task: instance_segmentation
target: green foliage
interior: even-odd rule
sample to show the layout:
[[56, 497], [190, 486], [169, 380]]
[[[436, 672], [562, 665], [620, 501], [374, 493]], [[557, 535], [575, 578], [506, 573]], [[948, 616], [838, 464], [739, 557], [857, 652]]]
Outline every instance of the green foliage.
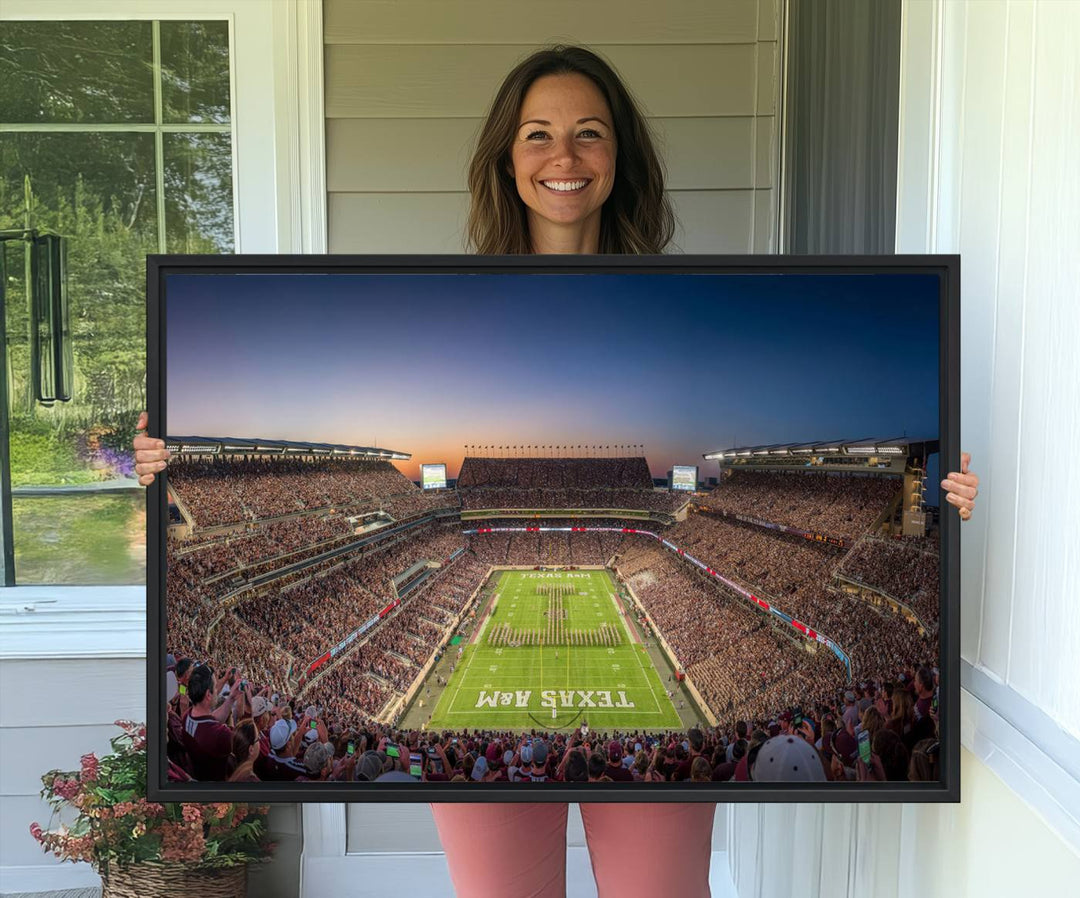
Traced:
[[12, 482], [15, 486], [30, 485], [87, 483], [97, 478], [80, 464], [73, 444], [62, 442], [58, 434], [46, 427], [34, 426], [43, 423], [30, 419], [13, 422], [10, 443]]
[[35, 822], [29, 830], [46, 852], [51, 852], [62, 860], [87, 861], [103, 872], [113, 864], [123, 867], [140, 862], [178, 862], [205, 869], [226, 867], [268, 860], [273, 853], [266, 822], [267, 807], [251, 809], [243, 803], [157, 803], [146, 801], [146, 726], [127, 721], [116, 721], [123, 734], [110, 740], [114, 752], [98, 759], [93, 753], [82, 756], [80, 772], [50, 771], [42, 776], [42, 797], [52, 806], [54, 815], [66, 809], [79, 813], [74, 823], [48, 832]]
[[123, 493], [84, 495], [55, 495], [44, 497], [15, 497], [12, 503], [16, 569], [20, 583], [88, 584], [145, 584], [146, 534], [145, 491], [137, 487]]

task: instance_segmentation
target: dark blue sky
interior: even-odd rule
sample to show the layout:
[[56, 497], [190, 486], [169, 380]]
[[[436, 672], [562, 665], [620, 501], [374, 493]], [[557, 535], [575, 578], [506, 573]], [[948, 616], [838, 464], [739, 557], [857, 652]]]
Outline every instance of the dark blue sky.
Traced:
[[705, 477], [718, 471], [700, 455], [730, 445], [890, 436], [936, 437], [938, 420], [938, 331], [937, 278], [926, 275], [363, 275], [289, 275], [195, 274], [168, 277], [168, 433], [306, 440], [379, 446], [413, 453], [403, 472], [415, 479], [420, 462], [447, 462], [449, 476], [456, 476], [465, 445], [642, 444], [656, 477], [675, 464], [699, 464]]

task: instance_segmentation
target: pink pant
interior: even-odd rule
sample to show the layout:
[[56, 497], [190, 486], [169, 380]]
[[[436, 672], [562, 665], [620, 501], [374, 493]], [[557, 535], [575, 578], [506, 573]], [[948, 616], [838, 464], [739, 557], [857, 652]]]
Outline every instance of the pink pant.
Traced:
[[[560, 803], [435, 803], [431, 805], [458, 898], [562, 898], [566, 893], [566, 836], [568, 805]], [[699, 803], [601, 803], [580, 805], [589, 852], [599, 898], [628, 898], [639, 895], [673, 894], [685, 898], [709, 898], [708, 882], [715, 803]]]

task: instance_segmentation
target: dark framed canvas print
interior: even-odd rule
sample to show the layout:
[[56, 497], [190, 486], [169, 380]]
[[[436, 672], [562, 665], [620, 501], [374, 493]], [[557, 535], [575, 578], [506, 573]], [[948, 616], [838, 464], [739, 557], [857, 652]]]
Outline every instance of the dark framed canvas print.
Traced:
[[148, 502], [148, 683], [151, 797], [161, 800], [372, 801], [953, 801], [959, 800], [959, 519], [942, 499], [941, 478], [959, 463], [959, 259], [955, 257], [560, 257], [152, 256], [148, 258], [149, 434], [165, 439], [171, 457]]

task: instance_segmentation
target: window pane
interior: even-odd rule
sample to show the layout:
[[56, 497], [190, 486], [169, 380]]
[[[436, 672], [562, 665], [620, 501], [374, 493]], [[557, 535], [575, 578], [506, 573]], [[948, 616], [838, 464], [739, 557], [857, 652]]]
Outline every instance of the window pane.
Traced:
[[228, 23], [224, 21], [186, 22], [163, 21], [160, 25], [162, 77], [163, 121], [167, 123], [228, 123], [230, 119], [230, 97]]
[[[145, 492], [134, 484], [131, 441], [138, 412], [145, 407], [145, 256], [159, 251], [159, 221], [167, 217], [170, 249], [196, 253], [233, 250], [232, 154], [230, 134], [178, 135], [118, 132], [34, 132], [37, 122], [153, 122], [152, 22], [70, 23], [5, 23], [0, 42], [0, 117], [24, 123], [32, 130], [0, 133], [0, 229], [31, 228], [67, 237], [67, 278], [74, 375], [72, 401], [46, 406], [34, 401], [30, 370], [30, 326], [23, 241], [2, 243], [6, 265], [4, 325], [8, 343], [14, 530], [17, 583], [141, 583], [145, 577]], [[162, 23], [170, 64], [165, 87], [172, 110], [183, 109], [185, 120], [228, 122], [229, 64], [225, 23]], [[156, 169], [155, 140], [162, 139], [166, 157], [163, 172]], [[159, 176], [166, 181], [165, 197], [156, 189]]]
[[5, 21], [0, 31], [0, 121], [7, 123], [119, 123], [154, 122], [152, 48], [152, 26], [149, 21], [23, 22]]
[[29, 226], [67, 237], [68, 291], [75, 374], [73, 401], [46, 407], [34, 401], [30, 370], [23, 242], [7, 241], [6, 316], [11, 403], [13, 485], [82, 483], [122, 476], [120, 458], [107, 455], [107, 451], [123, 452], [134, 417], [145, 402], [145, 255], [157, 249], [153, 135], [104, 133], [0, 134], [0, 229]]
[[46, 407], [34, 401], [30, 372], [28, 303], [25, 290], [24, 243], [6, 241], [6, 318], [10, 388], [11, 459], [17, 583], [134, 583], [144, 576], [145, 559], [129, 552], [135, 530], [140, 532], [144, 496], [85, 495], [20, 499], [18, 487], [90, 484], [133, 477], [130, 442], [137, 413], [145, 404], [145, 255], [158, 249], [153, 135], [107, 133], [0, 133], [0, 229], [29, 225], [67, 237], [68, 289], [74, 368], [73, 401]]
[[230, 253], [234, 246], [231, 138], [230, 134], [164, 134], [166, 238], [166, 251], [170, 253]]
[[146, 564], [146, 545], [145, 490], [135, 489], [122, 494], [57, 496], [13, 499], [16, 571], [19, 584], [126, 585], [145, 582]]

